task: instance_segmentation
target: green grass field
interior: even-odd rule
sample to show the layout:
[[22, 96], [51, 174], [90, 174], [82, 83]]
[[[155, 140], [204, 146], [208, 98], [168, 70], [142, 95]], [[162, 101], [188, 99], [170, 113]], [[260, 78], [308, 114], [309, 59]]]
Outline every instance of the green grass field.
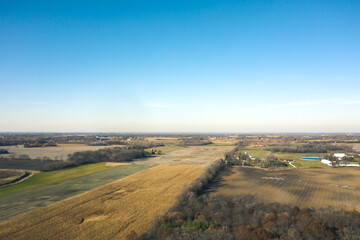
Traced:
[[161, 154], [166, 154], [171, 152], [179, 150], [184, 148], [184, 147], [176, 145], [167, 145], [165, 146], [164, 146], [153, 148], [155, 150], [159, 150], [163, 153]]
[[70, 168], [66, 169], [47, 172], [43, 172], [39, 173], [27, 180], [18, 184], [13, 185], [9, 186], [5, 186], [0, 188], [0, 196], [12, 193], [26, 190], [43, 186], [57, 183], [63, 181], [69, 180], [103, 171], [111, 169], [112, 167], [105, 166], [106, 163], [96, 163], [94, 164], [89, 164]]
[[278, 153], [278, 152], [274, 155], [280, 159], [291, 159], [295, 161], [293, 164], [294, 165], [298, 167], [330, 167], [327, 165], [320, 162], [322, 161], [318, 160], [301, 160], [301, 158], [306, 157], [314, 157], [321, 158], [325, 156], [327, 154], [325, 153]]
[[296, 162], [292, 163], [294, 166], [299, 167], [329, 167], [328, 165], [321, 163], [321, 161], [319, 160], [296, 160]]
[[[276, 152], [275, 155], [277, 157], [280, 159], [292, 159], [296, 161], [299, 160], [304, 157], [314, 157], [321, 158], [325, 156], [327, 154], [325, 153], [284, 153]], [[306, 161], [308, 160], [303, 160]]]
[[236, 153], [238, 154], [240, 151], [243, 155], [246, 152], [253, 157], [254, 157], [258, 158], [262, 160], [266, 159], [266, 156], [270, 154], [272, 152], [260, 149], [243, 149], [245, 150], [240, 150]]
[[[324, 157], [327, 153], [284, 153], [276, 152], [275, 155], [279, 160], [285, 159], [289, 160], [291, 159], [295, 161], [294, 165], [298, 167], [328, 167], [328, 165], [324, 164], [319, 160], [301, 160], [301, 158], [306, 157], [316, 157], [320, 158]], [[243, 149], [238, 151], [237, 153], [242, 152], [240, 153], [244, 153], [246, 152], [252, 156], [258, 158], [262, 160], [265, 160], [267, 155], [268, 155], [272, 152], [270, 151], [264, 150], [264, 148], [250, 148], [246, 149]]]
[[[57, 180], [56, 183], [41, 185], [43, 180], [50, 179], [44, 177], [37, 180], [39, 184], [33, 183], [37, 186], [26, 190], [9, 193], [0, 197], [0, 221], [5, 220], [17, 215], [39, 207], [42, 207], [56, 202], [88, 191], [128, 176], [135, 173], [155, 166], [156, 165], [149, 165], [131, 164], [111, 168], [103, 171], [81, 176], [76, 178], [69, 179], [62, 181]], [[66, 170], [58, 170], [62, 173], [68, 171]], [[94, 168], [93, 164], [89, 168]], [[62, 179], [58, 177], [55, 179]], [[59, 172], [54, 174], [60, 174]], [[66, 178], [63, 174], [62, 176]]]

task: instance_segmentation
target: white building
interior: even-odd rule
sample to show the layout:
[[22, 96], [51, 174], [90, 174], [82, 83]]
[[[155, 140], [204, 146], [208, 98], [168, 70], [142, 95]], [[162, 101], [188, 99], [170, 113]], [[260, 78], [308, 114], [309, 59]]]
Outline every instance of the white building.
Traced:
[[334, 157], [338, 158], [340, 160], [345, 157], [346, 157], [348, 156], [344, 153], [334, 153]]
[[340, 166], [345, 167], [360, 167], [360, 164], [340, 164]]
[[325, 159], [321, 159], [321, 162], [329, 166], [332, 166], [332, 162], [329, 160]]

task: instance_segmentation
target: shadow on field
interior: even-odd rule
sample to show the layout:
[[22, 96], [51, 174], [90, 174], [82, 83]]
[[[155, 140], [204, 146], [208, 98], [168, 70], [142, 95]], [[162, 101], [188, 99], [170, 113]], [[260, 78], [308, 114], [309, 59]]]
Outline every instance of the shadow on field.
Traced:
[[208, 194], [216, 192], [217, 187], [218, 188], [226, 185], [224, 177], [229, 176], [235, 173], [232, 169], [225, 169], [227, 170], [223, 170], [219, 175], [214, 178], [214, 180], [209, 183], [207, 187], [205, 187], [202, 193], [203, 194]]

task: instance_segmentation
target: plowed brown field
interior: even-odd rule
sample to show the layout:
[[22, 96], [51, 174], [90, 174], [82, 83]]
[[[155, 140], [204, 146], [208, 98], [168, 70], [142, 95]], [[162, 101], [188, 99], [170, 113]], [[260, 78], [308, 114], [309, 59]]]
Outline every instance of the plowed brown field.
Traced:
[[208, 191], [212, 194], [227, 195], [237, 195], [245, 197], [255, 196], [256, 201], [269, 203], [274, 202], [282, 203], [302, 207], [310, 207], [319, 208], [331, 206], [338, 208], [343, 208], [349, 210], [355, 210], [360, 211], [360, 168], [335, 168], [279, 169], [265, 170], [265, 169], [241, 167], [235, 167], [229, 172], [225, 173], [217, 179], [217, 183]]
[[5, 222], [0, 223], [0, 239], [123, 239], [133, 230], [138, 233], [145, 231], [149, 228], [155, 216], [163, 214], [172, 204], [184, 185], [190, 183], [201, 174], [206, 166], [180, 165], [160, 165], [143, 171], [89, 192], [83, 194], [22, 215]]

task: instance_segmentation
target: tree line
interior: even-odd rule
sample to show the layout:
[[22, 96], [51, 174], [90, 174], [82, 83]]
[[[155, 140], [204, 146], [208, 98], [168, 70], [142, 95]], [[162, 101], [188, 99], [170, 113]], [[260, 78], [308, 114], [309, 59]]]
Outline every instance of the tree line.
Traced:
[[[330, 208], [316, 210], [307, 208], [301, 209], [298, 207], [275, 203], [268, 204], [257, 202], [253, 196], [233, 196], [229, 197], [208, 195], [206, 191], [218, 174], [222, 171], [231, 168], [222, 160], [218, 160], [212, 165], [198, 178], [188, 187], [184, 188], [180, 195], [177, 198], [175, 205], [164, 215], [155, 219], [154, 223], [148, 231], [139, 235], [132, 231], [127, 237], [127, 239], [138, 239], [142, 240], [153, 239], [167, 239], [171, 240], [186, 239], [242, 239], [246, 240], [277, 239], [285, 240], [296, 239], [357, 239], [360, 234], [360, 213], [354, 211], [334, 210]], [[228, 154], [228, 156], [232, 156], [233, 151]]]
[[48, 164], [46, 164], [42, 170], [45, 171], [49, 171], [73, 166], [77, 166], [90, 163], [107, 162], [129, 162], [137, 158], [147, 157], [147, 153], [145, 152], [143, 147], [130, 146], [128, 147], [118, 147], [105, 149], [101, 149], [94, 151], [85, 151], [77, 152], [68, 155], [67, 161], [58, 161]]
[[291, 146], [287, 146], [275, 147], [267, 148], [266, 150], [274, 152], [291, 153], [327, 153], [330, 151], [335, 151], [352, 152], [353, 150], [351, 146], [345, 145], [341, 145], [321, 144], [305, 144], [303, 145]]

